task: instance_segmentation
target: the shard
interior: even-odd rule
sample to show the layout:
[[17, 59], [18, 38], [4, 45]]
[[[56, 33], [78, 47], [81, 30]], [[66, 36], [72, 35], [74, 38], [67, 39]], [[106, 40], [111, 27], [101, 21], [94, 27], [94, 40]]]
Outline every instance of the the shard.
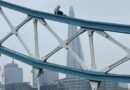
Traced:
[[[80, 39], [81, 38], [77, 37], [67, 45], [82, 59], [83, 60], [84, 60], [83, 57], [82, 49]], [[75, 58], [73, 58], [67, 51], [67, 66], [70, 67], [74, 68], [81, 69], [81, 67], [77, 61], [76, 62]], [[72, 25], [68, 25], [68, 38], [73, 35], [78, 31], [77, 27]], [[75, 17], [74, 11], [73, 7], [70, 7], [69, 14], [70, 17]], [[70, 78], [74, 76], [67, 75], [67, 78]]]

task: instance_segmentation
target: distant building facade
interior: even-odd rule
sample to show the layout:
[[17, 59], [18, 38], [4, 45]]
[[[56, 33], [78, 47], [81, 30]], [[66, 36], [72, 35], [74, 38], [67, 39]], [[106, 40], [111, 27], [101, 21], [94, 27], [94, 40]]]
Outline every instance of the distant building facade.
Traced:
[[5, 90], [32, 90], [32, 89], [29, 83], [14, 83], [6, 85], [5, 86]]
[[99, 88], [99, 90], [119, 90], [120, 88], [118, 83], [106, 82], [101, 82]]
[[63, 89], [64, 90], [91, 90], [90, 84], [89, 84], [88, 80], [81, 78], [67, 78], [63, 79], [55, 81], [55, 85], [56, 83], [61, 90]]
[[3, 85], [0, 81], [0, 90], [5, 90], [5, 85]]
[[[65, 78], [63, 79], [57, 80], [52, 83], [49, 83], [51, 84], [41, 86], [41, 90], [91, 90], [91, 87], [89, 81], [83, 78]], [[106, 82], [101, 82], [98, 90], [128, 90], [128, 88], [124, 88], [120, 87], [118, 83]], [[32, 90], [36, 90], [38, 89], [34, 89]]]
[[59, 77], [58, 73], [53, 71], [47, 70], [44, 69], [44, 71], [40, 78], [41, 78], [41, 85], [44, 85], [54, 82], [54, 81], [59, 79]]
[[[56, 81], [52, 84], [50, 85], [55, 86], [55, 89], [53, 88], [47, 89], [47, 87], [46, 85], [46, 89], [43, 90], [92, 90], [91, 89], [91, 87], [89, 81], [83, 78], [67, 78], [59, 80]], [[128, 90], [128, 88], [121, 88], [118, 83], [105, 82], [101, 82], [101, 83], [98, 90]], [[49, 85], [48, 87], [49, 88]]]
[[13, 62], [5, 65], [4, 68], [4, 81], [5, 85], [16, 83], [22, 83], [23, 81], [23, 69], [19, 67], [18, 68], [18, 64], [14, 63], [14, 60]]
[[119, 86], [123, 88], [128, 88], [128, 83], [119, 83]]
[[118, 84], [120, 83], [107, 82], [101, 82], [99, 89], [100, 90], [128, 90], [128, 87], [122, 87]]

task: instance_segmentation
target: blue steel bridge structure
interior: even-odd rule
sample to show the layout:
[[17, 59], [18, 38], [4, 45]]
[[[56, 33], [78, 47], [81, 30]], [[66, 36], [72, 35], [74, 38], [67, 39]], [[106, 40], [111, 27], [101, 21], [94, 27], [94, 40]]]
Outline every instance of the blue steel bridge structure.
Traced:
[[[122, 44], [109, 35], [106, 31], [129, 34], [130, 32], [130, 25], [117, 24], [113, 23], [100, 22], [96, 21], [92, 21], [75, 18], [70, 17], [65, 15], [57, 15], [45, 12], [38, 11], [27, 8], [20, 6], [4, 1], [0, 0], [0, 13], [3, 17], [11, 29], [11, 32], [10, 32], [4, 37], [0, 40], [0, 53], [10, 57], [34, 67], [34, 73], [38, 78], [41, 74], [41, 72], [43, 68], [46, 69], [67, 74], [74, 75], [79, 77], [88, 79], [92, 88], [92, 90], [97, 90], [100, 83], [100, 82], [104, 81], [109, 82], [130, 83], [130, 75], [123, 75], [115, 74], [111, 74], [108, 72], [130, 59], [130, 49], [126, 47]], [[99, 71], [95, 70], [97, 69], [96, 67], [94, 51], [93, 35], [94, 33], [98, 33], [98, 34], [112, 42], [122, 49], [127, 53], [127, 55], [118, 61], [113, 63], [112, 65], [106, 67]], [[52, 51], [42, 58], [39, 58], [38, 36], [37, 22], [39, 22], [48, 29], [53, 36], [57, 39], [60, 44], [59, 46], [58, 46]], [[80, 59], [76, 54], [68, 45], [71, 41], [84, 32], [88, 32], [89, 38], [90, 49], [91, 57], [91, 69], [88, 69], [87, 65], [83, 62], [85, 61]], [[63, 48], [65, 48], [75, 59], [81, 66], [82, 68], [81, 70], [55, 64], [47, 62], [48, 58], [49, 58], [57, 52]], [[35, 45], [35, 57], [32, 57], [32, 53], [31, 53], [22, 39], [18, 33], [19, 29], [32, 19], [33, 19], [34, 23]], [[57, 34], [49, 25], [46, 21], [46, 20], [50, 20], [52, 21], [64, 23], [73, 25], [81, 27], [80, 28], [80, 30], [75, 34], [66, 40], [65, 41], [60, 38]], [[2, 9], [3, 7], [6, 8], [20, 12], [26, 14], [27, 16], [24, 21], [19, 24], [18, 26], [14, 27]], [[3, 44], [10, 36], [15, 35], [19, 40], [25, 49], [27, 51], [28, 55], [25, 55], [5, 47]]]

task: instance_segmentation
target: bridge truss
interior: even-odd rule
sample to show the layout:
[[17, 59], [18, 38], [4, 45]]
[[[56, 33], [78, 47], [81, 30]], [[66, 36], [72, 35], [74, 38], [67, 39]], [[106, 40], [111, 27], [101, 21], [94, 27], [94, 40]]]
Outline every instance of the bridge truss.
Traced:
[[[41, 75], [41, 72], [43, 68], [51, 70], [62, 73], [75, 75], [80, 77], [88, 79], [92, 88], [92, 90], [97, 90], [100, 82], [102, 81], [117, 82], [124, 82], [129, 83], [130, 81], [130, 76], [128, 75], [109, 74], [110, 71], [123, 63], [128, 61], [130, 58], [130, 49], [119, 42], [107, 33], [106, 31], [116, 32], [123, 33], [130, 33], [130, 26], [126, 25], [117, 24], [100, 22], [91, 21], [74, 18], [73, 18], [66, 16], [56, 15], [44, 12], [42, 12], [34, 10], [20, 6], [16, 5], [3, 1], [0, 0], [0, 13], [3, 17], [9, 26], [11, 30], [7, 35], [0, 40], [0, 53], [16, 59], [31, 66], [35, 68], [34, 71], [35, 76], [38, 77]], [[94, 33], [96, 33], [107, 39], [119, 47], [127, 53], [128, 54], [118, 61], [106, 67], [99, 71], [97, 71], [97, 68], [95, 60], [95, 56], [93, 39]], [[88, 68], [88, 67], [82, 59], [67, 45], [78, 36], [88, 31], [89, 42], [90, 46], [91, 62], [91, 69]], [[41, 58], [39, 54], [38, 31], [38, 27], [37, 25], [39, 21], [55, 38], [56, 38], [60, 45], [58, 46], [53, 50], [45, 56]], [[66, 49], [71, 56], [74, 57], [77, 62], [81, 65], [82, 69], [82, 70], [67, 67], [47, 62], [49, 58], [63, 48]], [[50, 20], [54, 21], [73, 25], [81, 27], [80, 28], [80, 30], [75, 34], [66, 40], [64, 41], [51, 27], [47, 22], [46, 20]], [[35, 55], [33, 55], [31, 51], [29, 49], [19, 33], [19, 31], [28, 21], [33, 20], [34, 27], [34, 31], [35, 51]], [[2, 9], [2, 7], [8, 8], [22, 13], [26, 14], [27, 16], [19, 25], [15, 27], [10, 21]], [[10, 49], [3, 46], [3, 44], [6, 40], [12, 36], [13, 35], [15, 35], [18, 39], [28, 54], [29, 56], [20, 53]], [[39, 85], [41, 84], [38, 84], [38, 90], [40, 90]]]

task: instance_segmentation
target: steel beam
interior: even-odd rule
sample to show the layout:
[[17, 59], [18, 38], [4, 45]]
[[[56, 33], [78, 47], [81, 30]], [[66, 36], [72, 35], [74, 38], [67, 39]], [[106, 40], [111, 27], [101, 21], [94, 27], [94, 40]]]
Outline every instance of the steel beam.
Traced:
[[37, 68], [43, 68], [59, 72], [67, 74], [69, 74], [77, 76], [88, 79], [88, 80], [99, 81], [104, 81], [115, 82], [119, 82], [130, 83], [130, 75], [125, 75], [109, 74], [105, 74], [101, 72], [94, 72], [86, 70], [73, 69], [73, 68], [68, 67], [55, 64], [42, 62], [41, 60], [33, 58], [17, 52], [2, 46], [0, 46], [0, 53], [6, 55], [22, 62]]
[[70, 24], [82, 27], [88, 29], [92, 29], [100, 31], [105, 31], [103, 30], [108, 31], [116, 32], [125, 33], [130, 33], [130, 25], [117, 24], [113, 23], [99, 22], [95, 21], [91, 21], [80, 19], [70, 17], [63, 15], [55, 15], [50, 13], [38, 11], [27, 8], [13, 4], [0, 0], [0, 6], [2, 6], [16, 11], [21, 12], [25, 14], [27, 14], [34, 17], [47, 19], [50, 20], [56, 21], [68, 24]]

